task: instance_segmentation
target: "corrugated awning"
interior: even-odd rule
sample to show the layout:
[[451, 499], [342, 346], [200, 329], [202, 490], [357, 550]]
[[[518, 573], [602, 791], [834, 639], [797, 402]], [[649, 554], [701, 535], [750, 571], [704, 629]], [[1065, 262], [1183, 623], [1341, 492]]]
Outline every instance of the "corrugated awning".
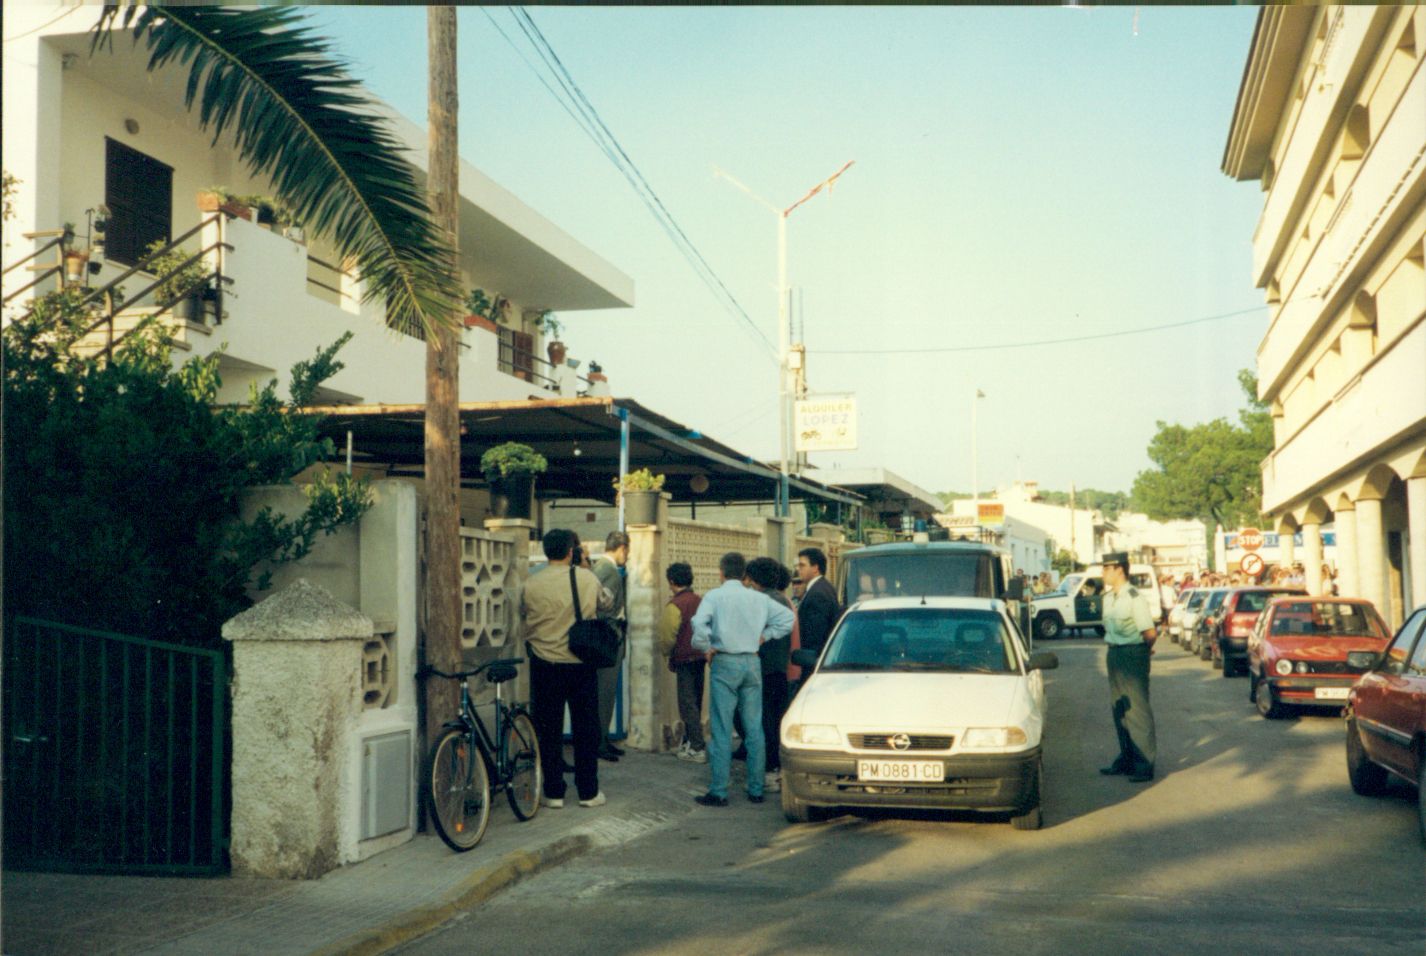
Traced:
[[[480, 488], [486, 483], [480, 469], [480, 456], [488, 449], [509, 440], [529, 445], [549, 460], [549, 469], [535, 484], [539, 499], [578, 498], [611, 501], [619, 468], [622, 419], [627, 416], [630, 428], [629, 469], [647, 468], [666, 477], [665, 489], [677, 502], [769, 502], [775, 500], [780, 476], [775, 469], [629, 400], [604, 397], [463, 404], [459, 407], [462, 428], [461, 471], [463, 484]], [[343, 452], [350, 431], [354, 464], [389, 466], [394, 472], [421, 475], [424, 461], [424, 405], [333, 405], [307, 410], [326, 417], [321, 429]], [[790, 498], [861, 504], [861, 495], [804, 477], [790, 479]], [[694, 493], [693, 482], [698, 475], [708, 479], [707, 491]]]

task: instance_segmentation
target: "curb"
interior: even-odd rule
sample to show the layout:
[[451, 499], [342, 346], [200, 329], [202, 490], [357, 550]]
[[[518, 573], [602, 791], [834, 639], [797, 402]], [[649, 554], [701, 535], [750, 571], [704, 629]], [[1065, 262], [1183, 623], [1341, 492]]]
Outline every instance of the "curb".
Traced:
[[414, 908], [374, 927], [360, 931], [314, 951], [312, 956], [336, 956], [341, 953], [359, 956], [377, 956], [427, 934], [465, 911], [486, 901], [501, 891], [527, 878], [574, 859], [595, 847], [595, 841], [589, 834], [574, 834], [532, 851], [516, 851], [468, 876], [439, 902]]

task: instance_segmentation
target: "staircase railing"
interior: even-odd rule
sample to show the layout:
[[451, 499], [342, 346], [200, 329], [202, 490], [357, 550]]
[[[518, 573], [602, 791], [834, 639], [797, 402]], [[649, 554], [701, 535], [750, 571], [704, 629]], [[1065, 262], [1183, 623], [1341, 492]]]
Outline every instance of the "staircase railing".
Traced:
[[49, 240], [28, 255], [5, 267], [2, 274], [6, 276], [17, 269], [31, 264], [43, 254], [58, 247], [60, 251], [59, 262], [39, 272], [34, 279], [25, 285], [6, 294], [0, 304], [7, 304], [22, 294], [63, 270], [63, 250], [73, 238], [73, 233], [67, 229], [62, 229], [22, 234], [24, 238], [32, 240], [49, 237]]

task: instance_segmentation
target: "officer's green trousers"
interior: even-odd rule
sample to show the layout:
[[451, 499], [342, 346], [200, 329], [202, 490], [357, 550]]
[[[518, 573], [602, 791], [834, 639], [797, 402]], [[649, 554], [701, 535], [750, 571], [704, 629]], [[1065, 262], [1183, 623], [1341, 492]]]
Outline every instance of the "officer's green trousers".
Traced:
[[1119, 766], [1128, 769], [1152, 769], [1156, 758], [1155, 724], [1150, 701], [1150, 656], [1148, 644], [1109, 645], [1106, 660], [1113, 716], [1120, 747]]

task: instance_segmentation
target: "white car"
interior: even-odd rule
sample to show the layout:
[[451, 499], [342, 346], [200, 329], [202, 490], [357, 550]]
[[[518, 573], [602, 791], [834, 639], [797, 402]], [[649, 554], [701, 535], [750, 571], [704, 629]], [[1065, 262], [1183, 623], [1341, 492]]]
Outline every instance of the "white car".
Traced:
[[835, 806], [970, 809], [1010, 814], [1016, 829], [1039, 829], [1043, 788], [1041, 742], [1045, 715], [1044, 670], [1059, 666], [1054, 653], [1030, 653], [1016, 631], [1004, 602], [987, 598], [899, 597], [868, 600], [847, 610], [817, 659], [810, 651], [796, 651], [797, 663], [814, 668], [791, 704], [781, 726], [782, 806], [789, 821], [805, 822]]
[[1178, 643], [1182, 625], [1182, 619], [1188, 605], [1197, 588], [1186, 588], [1179, 594], [1175, 603], [1168, 613], [1166, 623], [1168, 636], [1174, 643]]

